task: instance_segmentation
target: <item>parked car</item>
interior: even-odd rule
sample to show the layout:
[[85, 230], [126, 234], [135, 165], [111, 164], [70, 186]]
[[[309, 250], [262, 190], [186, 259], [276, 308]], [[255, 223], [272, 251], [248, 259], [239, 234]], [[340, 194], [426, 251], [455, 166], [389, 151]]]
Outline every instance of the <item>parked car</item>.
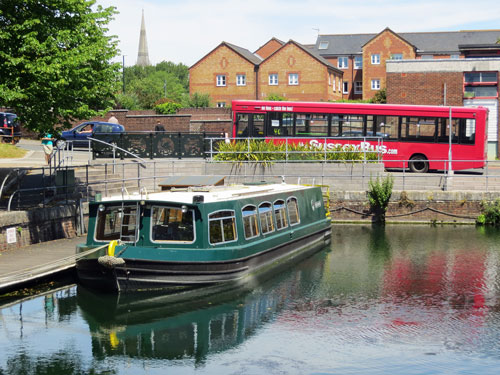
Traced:
[[113, 123], [91, 121], [93, 122], [86, 122], [82, 123], [70, 130], [63, 131], [61, 135], [61, 139], [65, 141], [72, 141], [74, 147], [88, 147], [89, 143], [88, 138], [92, 136], [97, 133], [120, 133], [126, 131], [122, 125]]
[[3, 142], [8, 143], [18, 143], [22, 135], [19, 124], [17, 115], [13, 113], [4, 112], [0, 112], [0, 136]]

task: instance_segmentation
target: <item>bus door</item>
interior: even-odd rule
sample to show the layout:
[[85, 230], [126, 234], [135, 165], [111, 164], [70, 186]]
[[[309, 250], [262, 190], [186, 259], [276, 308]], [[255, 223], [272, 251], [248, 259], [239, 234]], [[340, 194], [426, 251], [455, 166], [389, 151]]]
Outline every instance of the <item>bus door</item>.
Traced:
[[234, 137], [264, 137], [264, 114], [251, 114], [237, 113], [236, 117]]

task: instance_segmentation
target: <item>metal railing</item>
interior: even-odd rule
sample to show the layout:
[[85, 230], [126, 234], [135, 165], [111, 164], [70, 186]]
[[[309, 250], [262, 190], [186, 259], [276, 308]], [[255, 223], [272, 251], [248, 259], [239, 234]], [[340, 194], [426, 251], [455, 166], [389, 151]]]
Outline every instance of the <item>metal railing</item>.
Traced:
[[[291, 183], [330, 185], [332, 190], [351, 191], [366, 191], [369, 180], [378, 176], [386, 176], [389, 172], [394, 178], [394, 190], [461, 190], [500, 193], [500, 161], [484, 161], [485, 166], [483, 170], [460, 171], [449, 171], [445, 169], [428, 173], [410, 173], [403, 166], [408, 166], [408, 160], [400, 160], [402, 168], [385, 171], [381, 164], [375, 164], [344, 161], [330, 162], [304, 161], [304, 165], [298, 161], [292, 160], [277, 162], [264, 167], [260, 162], [247, 161], [236, 163], [212, 162], [201, 159], [193, 160], [163, 159], [137, 162], [131, 161], [121, 162], [114, 160], [110, 163], [88, 164], [76, 166], [67, 165], [58, 169], [67, 175], [72, 170], [76, 170], [75, 180], [55, 186], [50, 178], [49, 167], [28, 169], [29, 173], [41, 173], [41, 183], [34, 187], [25, 188], [17, 187], [4, 206], [8, 209], [23, 209], [29, 206], [29, 197], [39, 196], [39, 202], [33, 203], [33, 207], [43, 207], [60, 202], [74, 202], [80, 199], [90, 201], [96, 193], [107, 196], [139, 191], [146, 189], [150, 192], [157, 191], [160, 180], [174, 175], [225, 175], [227, 183], [264, 180], [280, 182], [284, 180]], [[12, 170], [11, 175], [26, 173], [27, 169]], [[477, 160], [461, 160], [462, 163], [477, 163]], [[447, 166], [446, 160], [439, 160]]]

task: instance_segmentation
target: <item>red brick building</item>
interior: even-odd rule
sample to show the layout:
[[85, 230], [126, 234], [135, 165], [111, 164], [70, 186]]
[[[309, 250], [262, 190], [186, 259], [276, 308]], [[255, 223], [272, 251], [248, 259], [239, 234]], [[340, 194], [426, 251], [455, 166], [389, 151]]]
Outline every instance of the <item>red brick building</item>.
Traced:
[[284, 43], [274, 38], [257, 50], [255, 54], [243, 48], [224, 42], [201, 59], [190, 68], [190, 94], [197, 93], [209, 94], [216, 105], [220, 107], [229, 106], [233, 99], [263, 99], [272, 94], [276, 94], [292, 100], [324, 101], [342, 99], [341, 90], [343, 72], [324, 59], [312, 49], [293, 41]]

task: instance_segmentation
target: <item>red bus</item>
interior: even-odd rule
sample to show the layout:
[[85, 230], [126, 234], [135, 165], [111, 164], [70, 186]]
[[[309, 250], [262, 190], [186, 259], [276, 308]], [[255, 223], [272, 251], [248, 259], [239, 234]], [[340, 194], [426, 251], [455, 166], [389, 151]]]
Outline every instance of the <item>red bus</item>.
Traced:
[[[457, 170], [484, 167], [487, 156], [487, 121], [488, 109], [481, 107], [459, 107], [371, 104], [317, 102], [290, 102], [234, 100], [232, 104], [233, 118], [233, 138], [247, 137], [280, 138], [287, 138], [289, 142], [308, 144], [322, 148], [332, 149], [337, 145], [354, 144], [360, 150], [374, 151], [382, 154], [382, 159], [386, 168], [408, 168], [414, 172], [423, 172], [448, 169], [449, 151], [451, 143], [451, 170]], [[452, 133], [450, 138], [449, 131], [450, 116]]]

